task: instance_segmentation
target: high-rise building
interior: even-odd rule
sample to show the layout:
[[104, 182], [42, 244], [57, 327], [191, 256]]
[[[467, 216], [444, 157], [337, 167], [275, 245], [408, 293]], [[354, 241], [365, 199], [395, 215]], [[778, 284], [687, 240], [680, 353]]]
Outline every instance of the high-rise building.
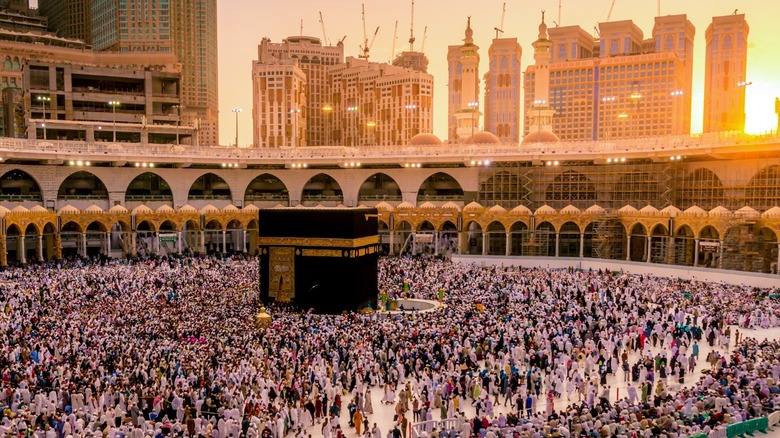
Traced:
[[448, 94], [448, 141], [464, 141], [478, 131], [481, 113], [479, 109], [479, 59], [478, 46], [473, 43], [473, 31], [470, 26], [470, 16], [465, 33], [464, 44], [457, 46], [448, 46], [448, 69], [449, 73]]
[[332, 104], [332, 117], [330, 127], [334, 144], [353, 146], [405, 144], [418, 133], [431, 133], [433, 128], [433, 77], [429, 74], [410, 69], [348, 57], [346, 62], [328, 68], [329, 88]]
[[[561, 140], [570, 141], [602, 140], [688, 134], [690, 129], [693, 38], [696, 30], [684, 15], [657, 17], [652, 39], [644, 39], [642, 31], [630, 20], [619, 21], [599, 24], [600, 39], [595, 39], [577, 25], [549, 29], [549, 39], [552, 43], [549, 70], [549, 101], [545, 104], [556, 111], [551, 126]], [[529, 112], [537, 111], [540, 104], [535, 96], [537, 66], [528, 66], [524, 80], [525, 96], [525, 133], [532, 132]]]
[[413, 51], [403, 51], [393, 59], [392, 64], [396, 66], [419, 71], [426, 74], [429, 61], [423, 52]]
[[91, 18], [91, 0], [39, 0], [38, 3], [39, 14], [48, 18], [48, 22], [49, 30], [61, 37], [80, 39], [88, 44], [91, 44], [92, 23]]
[[257, 147], [286, 147], [306, 146], [306, 137], [308, 108], [306, 104], [306, 75], [298, 66], [298, 62], [292, 58], [280, 59], [273, 58], [261, 63], [254, 60], [252, 73], [253, 93], [253, 107], [252, 111], [253, 129], [253, 144]]
[[[291, 36], [279, 43], [273, 43], [265, 37], [258, 47], [258, 59], [253, 64], [253, 69], [260, 69], [263, 64], [275, 65], [279, 60], [288, 59], [297, 61], [297, 66], [304, 74], [306, 78], [306, 110], [301, 113], [305, 115], [306, 137], [301, 143], [311, 146], [319, 146], [331, 144], [334, 140], [329, 133], [329, 129], [332, 124], [334, 103], [330, 99], [328, 92], [328, 67], [342, 63], [344, 58], [343, 45], [340, 43], [335, 46], [324, 46], [318, 38], [305, 36]], [[255, 147], [266, 147], [271, 146], [256, 139]], [[258, 104], [258, 95], [254, 95], [256, 109]], [[253, 84], [258, 79], [253, 76]], [[254, 123], [258, 123], [258, 119], [254, 118]], [[255, 125], [255, 133], [259, 129]]]
[[217, 10], [217, 0], [40, 0], [41, 14], [49, 17], [49, 27], [62, 36], [80, 38], [91, 43], [95, 50], [102, 51], [175, 53], [182, 66], [181, 92], [182, 96], [181, 114], [183, 122], [197, 124], [200, 130], [199, 135], [202, 144], [218, 144], [218, 87]]
[[516, 38], [495, 38], [488, 51], [490, 69], [485, 75], [485, 130], [494, 134], [503, 142], [518, 142], [521, 135], [520, 117], [521, 89], [521, 62], [522, 50]]
[[732, 131], [743, 131], [745, 124], [745, 102], [746, 68], [749, 27], [743, 14], [714, 17], [705, 33], [706, 47], [705, 70], [704, 111], [703, 132]]
[[28, 14], [32, 11], [29, 4], [29, 0], [0, 0], [0, 8], [2, 8], [26, 14]]

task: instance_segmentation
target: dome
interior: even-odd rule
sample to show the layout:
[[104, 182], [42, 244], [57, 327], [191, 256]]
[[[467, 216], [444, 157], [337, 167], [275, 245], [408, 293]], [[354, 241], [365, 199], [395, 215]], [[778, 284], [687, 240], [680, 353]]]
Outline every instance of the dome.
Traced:
[[460, 207], [458, 205], [451, 201], [449, 201], [441, 206], [442, 209], [453, 209], [459, 211], [460, 211]]
[[30, 211], [25, 207], [21, 205], [19, 205], [10, 210], [12, 211], [10, 212], [17, 213], [26, 213]]
[[402, 202], [403, 203], [398, 204], [396, 208], [399, 209], [410, 209], [414, 208], [414, 205], [406, 201]]
[[638, 213], [638, 210], [634, 207], [630, 205], [626, 205], [618, 210], [619, 213], [624, 214], [634, 214]]
[[389, 203], [382, 201], [375, 205], [376, 210], [392, 211], [395, 209]]
[[605, 213], [606, 211], [605, 209], [600, 206], [596, 204], [592, 205], [594, 206], [588, 207], [585, 211], [585, 213], [590, 214], [596, 214]]
[[659, 210], [653, 206], [651, 205], [647, 205], [639, 210], [640, 214], [653, 216], [658, 214]]
[[746, 206], [739, 209], [735, 212], [735, 214], [741, 217], [750, 218], [758, 218], [760, 215], [758, 211], [748, 206]]
[[[73, 214], [77, 214], [81, 212], [75, 207], [69, 204], [60, 209], [58, 213]], [[9, 211], [6, 208], [6, 212]]]
[[557, 214], [557, 211], [552, 207], [546, 204], [537, 209], [534, 213], [534, 215], [548, 215]]
[[730, 210], [722, 206], [717, 206], [709, 211], [708, 214], [711, 216], [723, 216], [728, 215], [732, 212]]
[[424, 202], [423, 204], [419, 205], [419, 207], [417, 208], [424, 209], [434, 209], [437, 207], [431, 202]]
[[707, 216], [707, 212], [700, 207], [696, 206], [692, 206], [684, 211], [684, 214], [690, 216]]
[[126, 208], [121, 205], [115, 205], [109, 209], [109, 213], [127, 213], [128, 211]]
[[169, 213], [174, 212], [174, 209], [168, 205], [166, 204], [164, 204], [162, 205], [156, 209], [156, 213]]
[[92, 204], [92, 205], [85, 209], [84, 212], [93, 213], [103, 213], [104, 211], [103, 209], [95, 204]]
[[222, 209], [223, 212], [236, 212], [240, 210], [234, 205], [232, 204], [229, 204]]
[[497, 136], [487, 131], [481, 131], [474, 134], [466, 140], [467, 143], [474, 144], [499, 144], [501, 143]]
[[[7, 208], [3, 206], [0, 206], [0, 217], [4, 217], [6, 214], [10, 212], [11, 211]], [[78, 210], [75, 211], [78, 212]]]
[[776, 206], [775, 206], [762, 213], [761, 216], [763, 218], [767, 218], [780, 217], [780, 207]]
[[670, 205], [665, 207], [659, 212], [665, 215], [667, 215], [671, 217], [675, 217], [681, 213], [680, 209], [672, 205]]
[[495, 205], [488, 210], [490, 212], [497, 213], [501, 213], [506, 212], [506, 209], [499, 205]]
[[558, 136], [552, 132], [543, 130], [537, 130], [530, 133], [523, 138], [522, 144], [539, 143], [560, 143], [560, 140]]
[[208, 213], [214, 213], [219, 212], [219, 209], [218, 209], [214, 206], [210, 204], [207, 205], [200, 209], [199, 213], [203, 214]]
[[138, 213], [147, 214], [152, 213], [152, 210], [148, 207], [143, 204], [142, 204], [133, 209], [132, 212], [133, 215], [140, 214]]
[[408, 144], [415, 146], [430, 145], [441, 145], [442, 141], [435, 135], [431, 133], [420, 133], [413, 136]]
[[49, 211], [45, 208], [39, 205], [34, 205], [30, 210], [30, 212], [47, 212]]
[[524, 205], [519, 205], [517, 206], [511, 210], [511, 212], [515, 213], [531, 215], [532, 213], [530, 209]]
[[483, 207], [482, 205], [474, 201], [470, 203], [463, 208], [464, 211], [475, 210], [482, 209]]
[[242, 210], [246, 212], [255, 212], [259, 211], [259, 208], [252, 204], [247, 204]]
[[575, 206], [571, 204], [568, 205], [562, 209], [560, 211], [561, 214], [580, 214], [581, 212], [582, 211]]
[[196, 209], [192, 206], [188, 204], [180, 208], [179, 209], [180, 212], [197, 213], [197, 209]]

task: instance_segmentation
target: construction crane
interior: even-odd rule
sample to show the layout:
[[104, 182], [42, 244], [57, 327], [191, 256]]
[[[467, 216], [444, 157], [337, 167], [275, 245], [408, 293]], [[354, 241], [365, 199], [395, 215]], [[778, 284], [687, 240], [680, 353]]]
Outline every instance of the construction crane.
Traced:
[[410, 34], [410, 38], [408, 41], [410, 45], [410, 47], [409, 51], [412, 52], [414, 51], [414, 44], [415, 40], [414, 33], [414, 0], [412, 0], [411, 3], [411, 15]]
[[343, 43], [347, 36], [348, 35], [344, 35], [337, 43], [337, 46], [343, 46]]
[[424, 33], [421, 48], [421, 52], [424, 52], [426, 39], [427, 39], [427, 26], [425, 26], [424, 31]]
[[503, 3], [502, 15], [501, 16], [500, 27], [494, 27], [495, 33], [496, 31], [496, 37], [494, 38], [498, 39], [499, 37], [499, 32], [503, 35], [504, 31], [503, 31], [505, 15], [506, 11], [506, 3]]
[[395, 23], [393, 37], [392, 45], [392, 49], [390, 54], [389, 63], [392, 63], [394, 56], [397, 38], [397, 34], [398, 22], [396, 19]]
[[362, 11], [363, 33], [363, 37], [364, 42], [363, 46], [359, 46], [362, 53], [357, 57], [364, 59], [368, 61], [371, 48], [375, 40], [379, 30], [379, 26], [377, 26], [372, 38], [371, 42], [369, 43], [366, 31], [365, 9], [365, 5], [362, 3]]
[[606, 22], [609, 22], [611, 18], [612, 13], [616, 2], [616, 0], [612, 0], [611, 3], [606, 19]]
[[319, 11], [320, 24], [321, 24], [323, 36], [323, 44], [329, 46], [330, 44], [327, 37], [325, 28], [324, 21], [321, 11]]

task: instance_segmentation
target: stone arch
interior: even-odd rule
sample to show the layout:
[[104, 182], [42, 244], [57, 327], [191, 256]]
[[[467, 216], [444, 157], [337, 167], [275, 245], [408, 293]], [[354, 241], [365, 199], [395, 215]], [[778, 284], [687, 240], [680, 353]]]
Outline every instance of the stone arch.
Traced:
[[652, 226], [650, 234], [650, 261], [654, 263], [667, 263], [668, 253], [669, 234], [668, 227], [659, 223]]
[[628, 260], [633, 261], [646, 261], [647, 238], [647, 229], [645, 225], [639, 222], [636, 222], [629, 229], [627, 237], [628, 245], [627, 250], [629, 251], [628, 256]]
[[555, 256], [556, 241], [555, 236], [556, 230], [553, 224], [548, 221], [543, 221], [537, 225], [534, 231], [534, 244], [536, 253], [532, 255], [547, 256]]
[[756, 231], [757, 240], [758, 264], [757, 269], [765, 273], [778, 273], [778, 236], [776, 230], [766, 227], [762, 227]]
[[139, 205], [142, 203], [148, 205], [154, 202], [163, 203], [167, 203], [167, 205], [172, 206], [173, 200], [173, 195], [172, 190], [168, 182], [161, 176], [154, 172], [144, 172], [133, 179], [128, 185], [125, 191], [125, 200], [128, 202], [136, 201]]
[[215, 201], [219, 200], [226, 201], [232, 201], [232, 195], [230, 185], [221, 177], [213, 172], [208, 172], [198, 177], [191, 185], [188, 192], [188, 203], [195, 201]]
[[760, 211], [769, 209], [775, 206], [780, 206], [780, 166], [776, 165], [772, 165], [763, 168], [751, 178], [745, 190], [745, 199], [744, 204]]
[[422, 220], [421, 222], [417, 224], [416, 231], [427, 232], [432, 232], [436, 231], [434, 226], [430, 221], [426, 220]]
[[103, 200], [107, 201], [109, 198], [108, 190], [101, 179], [91, 172], [82, 170], [71, 173], [61, 184], [58, 189], [57, 197], [58, 201], [79, 200]]
[[559, 229], [559, 247], [558, 254], [562, 257], [580, 257], [580, 228], [578, 224], [572, 221], [568, 221], [561, 225]]
[[483, 254], [483, 229], [481, 224], [477, 220], [472, 220], [464, 226], [466, 232], [465, 251], [468, 254]]
[[222, 253], [222, 232], [225, 228], [223, 223], [218, 218], [206, 218], [205, 228], [203, 230], [205, 242], [205, 249], [207, 254]]
[[301, 197], [301, 203], [305, 206], [315, 206], [319, 204], [327, 206], [336, 206], [344, 203], [344, 198], [342, 188], [335, 178], [326, 173], [318, 173], [309, 179], [303, 187]]
[[694, 263], [695, 239], [695, 234], [691, 226], [687, 224], [679, 225], [674, 235], [673, 264], [677, 265], [692, 266]]
[[359, 189], [358, 194], [358, 203], [377, 202], [390, 202], [402, 200], [402, 193], [398, 184], [395, 179], [385, 173], [379, 172], [373, 174], [364, 180]]
[[394, 235], [393, 240], [393, 246], [396, 248], [393, 248], [393, 253], [399, 253], [403, 249], [407, 242], [409, 235], [413, 232], [413, 228], [410, 222], [406, 220], [403, 220], [395, 223], [395, 229], [392, 231]]
[[557, 209], [559, 209], [569, 204], [575, 205], [579, 208], [584, 208], [593, 204], [597, 198], [597, 193], [594, 185], [585, 174], [573, 170], [569, 170], [559, 174], [554, 178], [553, 182], [548, 185], [545, 192], [545, 203]]
[[446, 172], [436, 172], [429, 176], [423, 181], [418, 190], [417, 199], [418, 204], [425, 201], [444, 202], [448, 201], [463, 202], [464, 198], [464, 192], [461, 185], [456, 179]]
[[506, 255], [506, 241], [507, 237], [506, 228], [502, 222], [494, 221], [489, 223], [486, 229], [487, 239], [488, 239], [487, 246], [487, 254], [492, 255]]
[[702, 167], [697, 169], [685, 176], [677, 190], [677, 199], [674, 205], [683, 210], [697, 205], [705, 210], [710, 210], [718, 206], [724, 206], [728, 208], [728, 203], [724, 196], [725, 190], [720, 178], [712, 170]]
[[42, 237], [44, 260], [47, 261], [52, 261], [58, 257], [54, 243], [57, 235], [58, 235], [55, 224], [51, 222], [46, 222], [43, 228]]
[[523, 221], [518, 220], [511, 224], [508, 235], [510, 242], [510, 255], [525, 255], [524, 246], [524, 242], [527, 242], [529, 236], [528, 225]]
[[459, 239], [459, 235], [456, 223], [450, 220], [446, 220], [439, 224], [438, 230], [440, 246], [440, 252], [446, 254], [457, 251]]
[[81, 253], [80, 247], [81, 235], [87, 229], [75, 221], [71, 220], [66, 222], [61, 225], [59, 233], [61, 239], [62, 257], [75, 256]]
[[[698, 233], [699, 247], [697, 265], [707, 267], [719, 267], [720, 265], [721, 250], [720, 245], [722, 245], [720, 231], [712, 225], [706, 225]], [[728, 230], [734, 232], [734, 227], [733, 229]], [[736, 232], [739, 232], [738, 227]]]
[[270, 173], [263, 173], [252, 180], [247, 186], [244, 192], [244, 205], [254, 204], [259, 207], [269, 206], [274, 206], [278, 203], [288, 207], [290, 202], [288, 187], [278, 177]]
[[0, 199], [13, 202], [34, 201], [42, 201], [42, 194], [40, 185], [36, 179], [24, 170], [18, 169], [13, 169], [4, 173], [0, 178]]
[[[181, 227], [182, 239], [182, 253], [189, 254], [201, 253], [201, 233], [200, 226], [197, 220], [193, 219], [189, 219], [183, 223]], [[257, 228], [254, 229], [255, 240], [257, 236]], [[256, 243], [252, 248], [257, 248]]]

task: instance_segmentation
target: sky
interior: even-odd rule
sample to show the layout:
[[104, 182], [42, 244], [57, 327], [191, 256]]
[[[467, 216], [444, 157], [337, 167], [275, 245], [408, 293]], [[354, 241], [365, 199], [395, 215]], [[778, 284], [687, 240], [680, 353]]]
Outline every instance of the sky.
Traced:
[[[236, 140], [234, 107], [244, 109], [239, 115], [239, 145], [249, 145], [252, 140], [252, 103], [251, 64], [257, 57], [257, 47], [263, 36], [278, 44], [288, 36], [301, 34], [301, 20], [303, 20], [303, 34], [324, 39], [318, 12], [322, 11], [327, 39], [333, 44], [345, 36], [345, 56], [357, 56], [363, 39], [361, 4], [365, 4], [368, 38], [379, 25], [379, 31], [371, 51], [370, 61], [387, 62], [391, 59], [395, 21], [399, 21], [395, 53], [409, 49], [411, 0], [297, 0], [277, 1], [255, 0], [218, 0], [220, 144], [233, 144]], [[650, 37], [659, 2], [655, 0], [561, 0], [560, 23], [558, 17], [558, 0], [416, 0], [414, 19], [415, 50], [419, 50], [425, 39], [424, 50], [430, 61], [428, 72], [434, 76], [434, 134], [445, 139], [447, 130], [447, 46], [462, 44], [467, 17], [470, 16], [475, 42], [480, 48], [480, 77], [488, 70], [488, 48], [501, 21], [502, 5], [506, 3], [503, 38], [516, 37], [523, 50], [522, 69], [533, 63], [531, 44], [536, 38], [542, 10], [546, 10], [546, 21], [551, 28], [556, 21], [561, 25], [579, 25], [589, 33], [597, 23], [605, 21], [613, 2], [611, 21], [631, 19], [642, 29], [646, 38]], [[661, 15], [686, 14], [695, 27], [692, 118], [692, 133], [701, 132], [703, 109], [705, 31], [713, 16], [730, 15], [737, 6], [740, 14], [744, 13], [750, 27], [747, 69], [747, 80], [753, 83], [746, 88], [746, 132], [759, 133], [776, 128], [777, 118], [774, 112], [774, 98], [780, 95], [780, 56], [775, 56], [780, 43], [780, 30], [777, 26], [777, 0], [660, 0]], [[427, 37], [422, 36], [427, 25]]]

